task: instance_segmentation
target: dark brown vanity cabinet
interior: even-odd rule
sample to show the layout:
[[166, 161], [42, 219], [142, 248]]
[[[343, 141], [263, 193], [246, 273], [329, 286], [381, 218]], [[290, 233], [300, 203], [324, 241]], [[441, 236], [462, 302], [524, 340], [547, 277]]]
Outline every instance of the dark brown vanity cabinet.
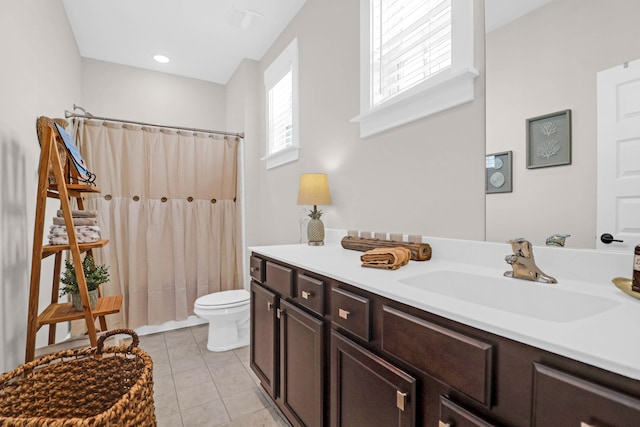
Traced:
[[[258, 282], [252, 271], [251, 296], [251, 335], [250, 364], [265, 389], [293, 425], [297, 426], [320, 427], [325, 426], [325, 327], [321, 316], [307, 311], [310, 305], [312, 312], [324, 303], [324, 288], [322, 282], [307, 276], [299, 277], [293, 269], [269, 261], [263, 262], [265, 272], [262, 284]], [[300, 285], [300, 298], [304, 303], [296, 304], [297, 299], [295, 285], [297, 281]], [[251, 266], [258, 263], [259, 258], [253, 256]]]
[[251, 365], [262, 384], [294, 426], [380, 427], [635, 427], [640, 426], [640, 381], [635, 380], [454, 321], [383, 297], [356, 287], [264, 257], [253, 256], [252, 261], [252, 308]]

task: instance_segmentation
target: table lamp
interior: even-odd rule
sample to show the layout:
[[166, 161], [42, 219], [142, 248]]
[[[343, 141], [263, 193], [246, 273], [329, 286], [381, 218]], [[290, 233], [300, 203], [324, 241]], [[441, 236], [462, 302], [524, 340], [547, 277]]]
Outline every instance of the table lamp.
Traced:
[[315, 173], [313, 174], [302, 174], [300, 177], [298, 200], [298, 205], [313, 205], [314, 207], [309, 214], [311, 218], [308, 224], [307, 234], [308, 236], [308, 244], [312, 246], [320, 246], [324, 244], [324, 226], [320, 218], [323, 211], [317, 210], [317, 205], [327, 205], [331, 204], [331, 198], [328, 183], [327, 174]]

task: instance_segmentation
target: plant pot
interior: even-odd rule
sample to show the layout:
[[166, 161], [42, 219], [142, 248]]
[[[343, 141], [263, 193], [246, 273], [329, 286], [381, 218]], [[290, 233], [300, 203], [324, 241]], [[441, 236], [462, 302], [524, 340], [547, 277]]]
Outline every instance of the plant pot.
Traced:
[[[72, 293], [71, 296], [73, 305], [77, 311], [83, 311], [82, 301], [79, 293]], [[99, 293], [98, 289], [95, 289], [88, 292], [90, 304], [90, 308], [93, 309], [96, 307]]]

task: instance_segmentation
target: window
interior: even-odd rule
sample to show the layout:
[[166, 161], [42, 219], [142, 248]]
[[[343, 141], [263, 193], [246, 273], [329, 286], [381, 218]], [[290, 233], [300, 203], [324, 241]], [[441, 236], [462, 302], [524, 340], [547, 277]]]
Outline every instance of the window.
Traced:
[[299, 154], [298, 131], [297, 89], [298, 73], [298, 58], [297, 38], [293, 41], [265, 71], [264, 76], [266, 106], [267, 140], [267, 156], [265, 157], [267, 169], [275, 167], [298, 159]]
[[352, 120], [360, 123], [362, 137], [366, 137], [420, 118], [425, 117], [472, 100], [474, 95], [474, 81], [478, 74], [473, 65], [473, 0], [361, 0], [361, 115]]

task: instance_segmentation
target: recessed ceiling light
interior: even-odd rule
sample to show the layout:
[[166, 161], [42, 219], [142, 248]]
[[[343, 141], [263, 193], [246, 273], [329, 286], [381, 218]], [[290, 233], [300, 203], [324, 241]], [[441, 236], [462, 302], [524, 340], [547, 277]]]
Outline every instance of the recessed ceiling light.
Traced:
[[170, 62], [170, 60], [167, 56], [161, 55], [156, 55], [152, 58], [154, 58], [154, 60], [160, 63], [166, 63]]

